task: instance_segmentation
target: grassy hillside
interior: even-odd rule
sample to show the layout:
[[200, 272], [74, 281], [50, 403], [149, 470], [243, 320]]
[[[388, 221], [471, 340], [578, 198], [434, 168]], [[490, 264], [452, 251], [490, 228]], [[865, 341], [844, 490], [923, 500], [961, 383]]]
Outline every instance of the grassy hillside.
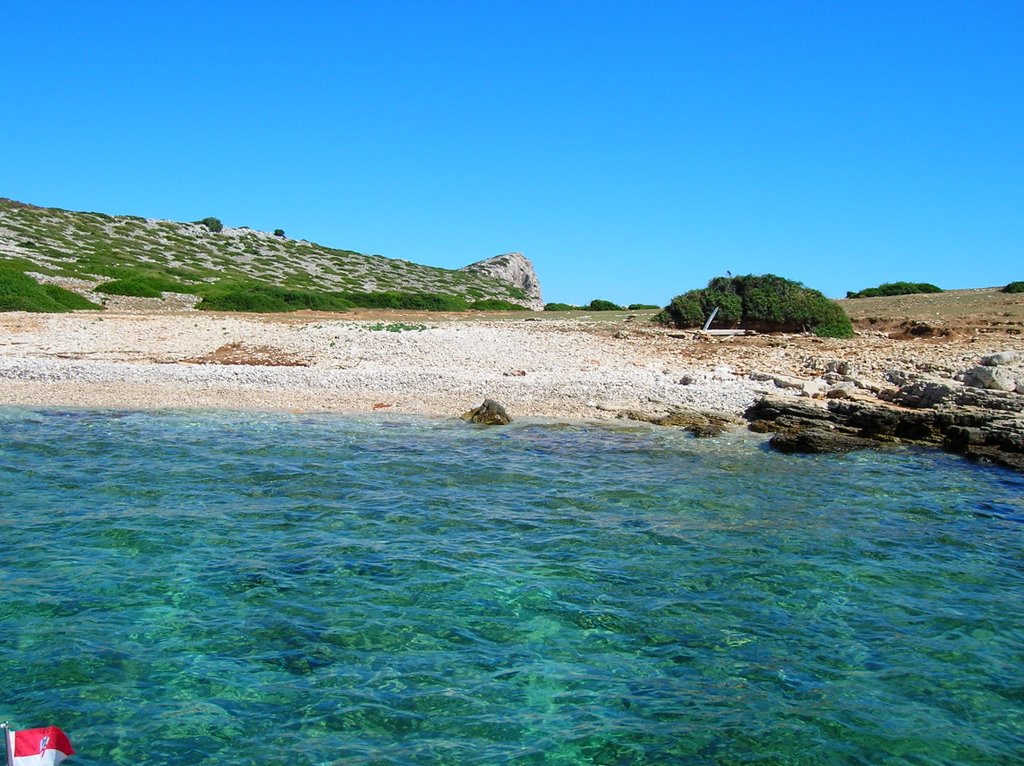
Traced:
[[245, 228], [224, 228], [216, 232], [204, 223], [185, 223], [38, 207], [0, 198], [0, 266], [44, 275], [101, 282], [100, 291], [130, 295], [151, 296], [166, 292], [190, 293], [205, 297], [252, 287], [269, 286], [299, 291], [351, 294], [411, 293], [452, 296], [469, 304], [479, 301], [521, 302], [524, 293], [515, 286], [472, 270], [452, 270], [424, 266], [406, 261], [336, 249]]

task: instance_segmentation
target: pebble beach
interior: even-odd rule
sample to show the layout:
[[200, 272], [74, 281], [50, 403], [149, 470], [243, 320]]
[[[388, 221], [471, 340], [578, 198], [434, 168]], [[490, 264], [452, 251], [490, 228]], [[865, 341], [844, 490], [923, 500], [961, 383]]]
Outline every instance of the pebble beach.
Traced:
[[203, 408], [352, 413], [397, 413], [457, 417], [489, 397], [503, 403], [513, 417], [538, 417], [580, 420], [612, 418], [622, 409], [696, 408], [740, 415], [762, 392], [779, 390], [771, 375], [810, 381], [838, 366], [862, 388], [882, 387], [892, 369], [951, 376], [991, 351], [984, 337], [955, 342], [894, 341], [875, 333], [842, 342], [797, 335], [716, 338], [664, 330], [641, 320], [600, 322], [524, 317], [492, 319], [429, 315], [396, 318], [382, 315], [352, 319], [345, 315], [229, 315], [200, 312], [150, 313], [106, 311], [103, 315], [10, 313], [0, 316], [0, 404], [141, 409]]

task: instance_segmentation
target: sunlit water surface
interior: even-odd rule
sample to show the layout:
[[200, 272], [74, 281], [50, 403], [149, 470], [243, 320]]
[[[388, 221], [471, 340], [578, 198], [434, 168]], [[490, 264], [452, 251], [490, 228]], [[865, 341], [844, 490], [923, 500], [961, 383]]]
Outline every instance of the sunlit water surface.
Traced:
[[0, 667], [0, 715], [20, 727], [57, 724], [71, 735], [81, 764], [996, 764], [1024, 763], [1024, 482], [1020, 476], [931, 452], [903, 451], [803, 458], [776, 455], [750, 434], [700, 441], [670, 430], [528, 423], [487, 430], [457, 421], [192, 413], [38, 412], [0, 409]]

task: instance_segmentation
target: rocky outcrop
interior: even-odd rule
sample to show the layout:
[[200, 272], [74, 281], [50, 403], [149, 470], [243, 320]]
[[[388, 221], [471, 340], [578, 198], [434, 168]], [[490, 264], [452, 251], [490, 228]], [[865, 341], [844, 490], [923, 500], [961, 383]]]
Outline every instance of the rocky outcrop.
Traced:
[[966, 387], [935, 400], [930, 395], [922, 396], [920, 384], [910, 383], [891, 396], [891, 400], [922, 405], [917, 407], [897, 405], [883, 400], [829, 400], [825, 403], [808, 399], [766, 394], [744, 413], [754, 431], [779, 433], [769, 443], [783, 452], [842, 452], [865, 447], [897, 443], [908, 443], [938, 446], [974, 459], [983, 460], [1024, 471], [1024, 398], [1017, 394]]
[[479, 261], [464, 267], [463, 271], [483, 273], [509, 283], [523, 291], [527, 299], [521, 302], [534, 310], [542, 310], [544, 306], [542, 298], [540, 281], [530, 260], [518, 252], [512, 252]]
[[493, 399], [485, 399], [483, 403], [478, 407], [465, 413], [462, 417], [465, 420], [475, 423], [486, 425], [505, 425], [513, 421], [503, 406]]
[[1024, 371], [1019, 364], [1015, 364], [1020, 356], [1013, 350], [986, 355], [980, 359], [980, 364], [963, 372], [959, 376], [965, 386], [1004, 392], [1013, 392], [1024, 395]]

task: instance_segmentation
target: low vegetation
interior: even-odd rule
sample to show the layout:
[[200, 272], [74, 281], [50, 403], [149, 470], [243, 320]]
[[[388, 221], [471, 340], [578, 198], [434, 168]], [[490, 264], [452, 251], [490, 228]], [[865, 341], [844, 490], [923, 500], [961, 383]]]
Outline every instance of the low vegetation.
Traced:
[[549, 303], [544, 306], [544, 311], [587, 311], [591, 312], [612, 311], [632, 310], [647, 309], [655, 309], [659, 308], [658, 306], [642, 304], [633, 304], [627, 307], [624, 307], [607, 300], [601, 299], [594, 299], [590, 303], [580, 306], [565, 303], [555, 302]]
[[292, 310], [313, 304], [328, 311], [342, 305], [450, 311], [481, 310], [516, 310], [528, 299], [520, 288], [479, 270], [438, 268], [287, 238], [282, 228], [270, 233], [227, 227], [214, 216], [186, 223], [37, 207], [0, 197], [0, 253], [2, 262], [14, 270], [101, 283], [97, 290], [108, 294], [155, 298], [167, 292], [196, 294], [205, 308], [224, 310]]
[[298, 289], [292, 289], [271, 285], [247, 284], [230, 284], [212, 287], [197, 305], [197, 309], [206, 310], [264, 313], [280, 313], [301, 310], [310, 310], [332, 312], [345, 311], [353, 307], [352, 303], [335, 293], [323, 293]]
[[530, 311], [528, 307], [519, 304], [497, 299], [483, 299], [472, 302], [469, 306], [472, 310], [483, 311]]
[[730, 328], [742, 326], [747, 329], [786, 332], [807, 331], [821, 337], [850, 338], [855, 334], [849, 319], [841, 307], [818, 291], [804, 287], [801, 283], [768, 274], [759, 276], [719, 277], [712, 279], [704, 289], [690, 291], [676, 297], [655, 317], [655, 321], [680, 328], [702, 327], [716, 309], [714, 326]]
[[0, 264], [0, 311], [24, 311], [50, 313], [57, 313], [78, 310], [98, 310], [102, 307], [73, 292], [54, 285], [43, 285], [18, 269]]
[[939, 293], [944, 291], [940, 288], [930, 283], [914, 283], [901, 281], [890, 283], [883, 283], [877, 287], [864, 289], [856, 292], [848, 291], [846, 297], [850, 299], [872, 297], [887, 297], [903, 295], [931, 293]]
[[1007, 293], [1024, 293], [1024, 281], [1015, 281], [1006, 285], [1000, 292]]
[[497, 311], [529, 310], [520, 305], [492, 299], [470, 302], [459, 296], [427, 293], [339, 291], [327, 292], [246, 282], [211, 285], [200, 292], [203, 297], [196, 307], [201, 310], [231, 311], [271, 313], [305, 310], [341, 312], [354, 308], [447, 312], [462, 312], [470, 310]]

